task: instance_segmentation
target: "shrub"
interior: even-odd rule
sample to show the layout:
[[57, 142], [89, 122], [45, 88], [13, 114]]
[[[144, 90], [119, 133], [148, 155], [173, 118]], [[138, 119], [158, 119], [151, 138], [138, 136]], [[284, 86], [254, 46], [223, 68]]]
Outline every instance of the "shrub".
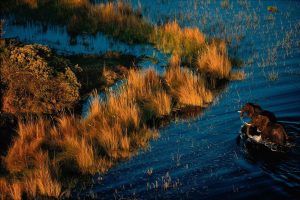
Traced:
[[27, 112], [38, 113], [53, 113], [67, 109], [72, 107], [79, 98], [79, 90], [80, 86], [74, 73], [75, 69], [67, 60], [56, 56], [53, 53], [48, 47], [34, 44], [35, 45], [27, 45], [9, 46], [7, 52], [2, 58], [2, 62], [3, 64], [0, 73], [3, 81], [6, 86], [3, 97], [3, 111], [13, 113]]

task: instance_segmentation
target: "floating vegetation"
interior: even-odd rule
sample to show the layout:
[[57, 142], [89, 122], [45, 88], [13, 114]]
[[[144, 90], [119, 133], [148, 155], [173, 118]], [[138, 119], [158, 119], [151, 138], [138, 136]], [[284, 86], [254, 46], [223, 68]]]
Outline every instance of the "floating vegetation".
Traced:
[[268, 80], [273, 81], [279, 80], [278, 79], [278, 72], [272, 71], [270, 72], [269, 72], [267, 76]]
[[277, 7], [275, 6], [269, 6], [268, 5], [267, 10], [272, 13], [277, 13], [279, 11]]

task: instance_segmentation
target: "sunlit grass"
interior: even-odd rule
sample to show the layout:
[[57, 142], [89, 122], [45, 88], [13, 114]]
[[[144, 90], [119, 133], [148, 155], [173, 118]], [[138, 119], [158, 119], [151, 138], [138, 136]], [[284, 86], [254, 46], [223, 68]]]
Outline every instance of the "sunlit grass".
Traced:
[[167, 53], [171, 53], [176, 54], [183, 58], [187, 62], [191, 62], [192, 58], [202, 49], [205, 42], [205, 35], [201, 32], [200, 32], [198, 28], [186, 28], [182, 29], [176, 21], [170, 22], [166, 24], [155, 28], [150, 40], [154, 43], [157, 48]]
[[212, 76], [217, 78], [224, 79], [228, 78], [231, 70], [231, 64], [229, 58], [228, 60], [227, 50], [225, 42], [221, 41], [215, 41], [210, 44], [206, 45], [204, 52], [198, 56], [197, 61], [197, 68], [201, 71], [203, 71], [208, 73]]
[[[8, 187], [10, 196], [19, 196], [25, 193], [32, 197], [40, 196], [59, 197], [68, 184], [60, 181], [70, 174], [93, 174], [97, 172], [103, 172], [112, 166], [117, 161], [128, 158], [140, 148], [148, 145], [149, 140], [158, 137], [158, 131], [149, 128], [149, 120], [158, 120], [163, 117], [170, 116], [172, 111], [176, 111], [180, 107], [191, 106], [203, 107], [213, 99], [212, 92], [206, 88], [205, 80], [188, 69], [183, 69], [179, 66], [173, 66], [168, 69], [165, 75], [159, 75], [153, 68], [144, 71], [132, 70], [128, 71], [128, 81], [116, 91], [107, 91], [105, 99], [100, 99], [96, 92], [93, 96], [88, 114], [85, 119], [72, 115], [63, 115], [57, 118], [55, 123], [45, 119], [38, 119], [19, 124], [18, 134], [4, 159], [5, 167], [16, 180], [12, 182], [0, 182], [5, 191]], [[28, 189], [29, 184], [33, 186]]]
[[205, 81], [203, 78], [195, 74], [189, 70], [180, 68], [180, 66], [176, 66], [174, 67], [170, 67], [167, 71], [165, 75], [165, 79], [170, 91], [170, 93], [174, 99], [175, 99], [179, 106], [198, 106], [203, 107], [206, 103], [210, 103], [213, 99], [212, 92], [207, 89]]
[[[147, 147], [149, 140], [159, 137], [158, 131], [154, 129], [151, 123], [169, 117], [181, 109], [189, 107], [203, 108], [213, 101], [214, 96], [212, 91], [207, 87], [206, 74], [218, 79], [239, 79], [244, 75], [231, 73], [231, 66], [227, 53], [227, 48], [225, 42], [209, 42], [203, 33], [196, 28], [181, 28], [177, 22], [170, 22], [160, 26], [154, 26], [145, 20], [126, 3], [108, 3], [95, 6], [84, 0], [61, 0], [59, 5], [60, 17], [66, 17], [68, 31], [73, 35], [89, 33], [94, 34], [100, 31], [126, 42], [131, 43], [151, 43], [159, 50], [172, 54], [166, 72], [160, 76], [154, 69], [142, 70], [129, 70], [126, 83], [115, 91], [107, 91], [102, 99], [95, 93], [87, 117], [60, 115], [52, 122], [42, 119], [19, 124], [18, 134], [4, 159], [5, 167], [14, 180], [0, 179], [0, 191], [4, 191], [3, 198], [20, 198], [24, 193], [33, 198], [41, 196], [59, 198], [68, 188], [68, 183], [62, 181], [68, 176], [87, 175], [105, 171], [122, 159], [126, 159], [136, 153], [138, 149]], [[107, 68], [103, 68], [101, 75], [101, 81], [109, 85], [115, 82], [117, 74]], [[180, 65], [184, 63], [196, 68], [185, 68]], [[36, 3], [29, 7], [36, 8], [44, 5]]]
[[138, 10], [134, 10], [128, 2], [121, 1], [101, 3], [96, 5], [87, 0], [66, 0], [48, 1], [26, 0], [19, 0], [9, 1], [7, 0], [10, 5], [11, 9], [17, 13], [21, 13], [18, 19], [22, 21], [25, 17], [28, 20], [47, 22], [53, 24], [66, 25], [68, 33], [74, 38], [75, 36], [88, 33], [89, 34], [95, 34], [98, 32], [102, 32], [112, 37], [128, 43], [147, 43], [150, 35], [153, 29], [153, 27], [148, 21], [143, 18]]
[[247, 76], [245, 72], [243, 71], [234, 71], [230, 73], [230, 80], [237, 80], [235, 81], [239, 80], [243, 80], [246, 79]]
[[[126, 42], [130, 44], [135, 43], [146, 43], [154, 45], [157, 49], [169, 54], [177, 55], [182, 63], [187, 64], [191, 67], [198, 67], [200, 70], [215, 74], [217, 78], [228, 78], [231, 67], [227, 54], [227, 48], [225, 42], [216, 42], [208, 43], [207, 40], [210, 40], [196, 27], [181, 27], [177, 21], [169, 22], [159, 26], [153, 25], [140, 15], [139, 10], [134, 10], [130, 4], [121, 1], [102, 3], [95, 5], [83, 0], [73, 1], [61, 0], [56, 4], [52, 5], [53, 3], [49, 2], [45, 4], [38, 2], [38, 8], [40, 15], [50, 13], [42, 18], [35, 19], [33, 14], [33, 20], [43, 20], [52, 22], [62, 24], [67, 25], [67, 29], [70, 35], [75, 36], [82, 34], [95, 34], [98, 32], [102, 32], [116, 39]], [[33, 12], [29, 10], [28, 13]]]

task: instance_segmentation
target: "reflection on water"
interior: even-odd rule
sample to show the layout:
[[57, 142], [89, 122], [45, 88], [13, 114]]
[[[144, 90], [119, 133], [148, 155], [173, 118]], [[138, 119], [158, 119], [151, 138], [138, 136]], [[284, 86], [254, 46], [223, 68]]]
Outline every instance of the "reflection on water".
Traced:
[[149, 45], [130, 45], [120, 42], [114, 40], [106, 36], [101, 33], [99, 33], [94, 36], [89, 35], [85, 35], [77, 36], [76, 42], [71, 45], [70, 42], [71, 39], [67, 32], [65, 27], [49, 26], [45, 29], [42, 25], [38, 24], [30, 23], [23, 25], [18, 25], [14, 23], [13, 17], [6, 20], [4, 30], [5, 30], [4, 35], [5, 38], [17, 38], [23, 42], [30, 43], [36, 43], [43, 44], [55, 49], [58, 53], [67, 54], [102, 54], [108, 51], [115, 51], [140, 57], [139, 56], [147, 57], [155, 59], [156, 62], [150, 62], [146, 58], [144, 62], [138, 63], [141, 67], [147, 68], [152, 65], [156, 70], [160, 72], [163, 70], [161, 66], [165, 65], [167, 61], [169, 56], [161, 53]]

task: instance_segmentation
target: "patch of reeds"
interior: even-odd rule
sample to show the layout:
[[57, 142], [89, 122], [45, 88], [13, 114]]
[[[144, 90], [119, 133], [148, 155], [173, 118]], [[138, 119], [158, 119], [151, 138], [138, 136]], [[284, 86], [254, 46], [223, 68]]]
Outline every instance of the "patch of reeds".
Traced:
[[205, 42], [205, 35], [201, 32], [200, 32], [198, 28], [189, 28], [189, 27], [182, 29], [176, 21], [174, 22], [170, 22], [164, 25], [155, 28], [151, 36], [150, 40], [155, 44], [156, 48], [160, 49], [166, 53], [173, 53], [178, 55], [184, 59], [188, 62], [191, 62], [192, 58], [201, 51]]
[[181, 28], [176, 21], [174, 22], [170, 22], [164, 25], [155, 28], [155, 30], [151, 36], [151, 40], [157, 48], [163, 51], [172, 55], [170, 58], [169, 63], [170, 66], [176, 66], [182, 63], [186, 63], [190, 66], [195, 67], [201, 73], [208, 73], [212, 77], [216, 79], [229, 79], [229, 77], [232, 65], [228, 56], [226, 43], [222, 40], [213, 40], [210, 42], [206, 41], [205, 35], [196, 28]]
[[268, 6], [267, 9], [269, 12], [274, 13], [278, 12], [278, 7], [274, 6]]
[[16, 19], [20, 21], [28, 20], [39, 21], [44, 24], [46, 23], [62, 25], [66, 25], [68, 33], [73, 37], [83, 34], [95, 34], [98, 32], [102, 32], [112, 37], [128, 43], [147, 43], [149, 37], [154, 27], [142, 17], [140, 12], [133, 9], [130, 4], [123, 1], [109, 2], [95, 5], [87, 0], [66, 0], [48, 1], [26, 0], [15, 0], [9, 3], [13, 5], [11, 11], [19, 14]]
[[231, 68], [231, 64], [227, 54], [227, 50], [226, 45], [224, 41], [214, 41], [211, 43], [206, 45], [205, 48], [204, 52], [198, 56], [196, 63], [198, 70], [208, 73], [210, 76], [215, 77], [221, 79], [228, 79], [230, 74]]
[[229, 7], [229, 0], [222, 0], [221, 3], [221, 7], [224, 9], [228, 9]]
[[166, 72], [165, 76], [165, 80], [171, 94], [175, 101], [180, 107], [185, 106], [194, 106], [205, 107], [205, 105], [213, 101], [213, 96], [211, 91], [207, 89], [206, 83], [204, 79], [200, 76], [195, 74], [191, 71], [187, 69], [183, 69], [178, 66], [174, 66], [169, 68]]
[[103, 99], [94, 93], [90, 106], [89, 113], [86, 118], [65, 115], [58, 118], [55, 123], [45, 119], [38, 119], [19, 123], [18, 134], [3, 161], [6, 169], [9, 173], [10, 179], [0, 179], [0, 190], [6, 192], [0, 197], [18, 198], [25, 194], [30, 198], [43, 197], [52, 197], [57, 198], [61, 196], [69, 186], [66, 180], [77, 175], [93, 174], [97, 172], [104, 172], [120, 159], [125, 159], [136, 153], [139, 148], [145, 148], [150, 140], [159, 136], [157, 130], [149, 128], [149, 121], [158, 120], [169, 115], [182, 107], [189, 106], [203, 107], [213, 99], [212, 92], [205, 87], [205, 81], [199, 75], [193, 74], [191, 70], [173, 66], [168, 69], [165, 75], [161, 76], [153, 68], [144, 71], [128, 70], [128, 81], [116, 91], [108, 91]]
[[164, 89], [162, 84], [162, 80], [160, 76], [152, 69], [150, 69], [145, 71], [141, 71], [131, 70], [128, 75], [128, 80], [126, 90], [127, 93], [131, 99], [135, 99], [142, 109], [145, 120], [146, 121], [154, 117], [158, 117], [170, 114], [171, 110], [171, 99]]
[[22, 20], [26, 15], [33, 20], [44, 20], [41, 22], [47, 22], [51, 23], [67, 25], [67, 29], [70, 35], [75, 36], [82, 34], [95, 34], [98, 32], [102, 32], [115, 38], [130, 44], [135, 43], [145, 43], [152, 44], [158, 49], [166, 53], [178, 55], [181, 62], [210, 73], [221, 79], [228, 78], [231, 65], [227, 55], [227, 51], [225, 42], [214, 42], [208, 43], [205, 36], [198, 28], [192, 27], [181, 28], [176, 21], [167, 23], [160, 26], [154, 26], [142, 17], [140, 13], [132, 8], [130, 4], [121, 1], [104, 3], [95, 5], [83, 0], [59, 0], [56, 4], [51, 1], [42, 3], [38, 1], [38, 5], [36, 10], [22, 8]]
[[243, 71], [234, 71], [230, 72], [230, 80], [235, 81], [244, 80], [247, 76], [245, 72]]

